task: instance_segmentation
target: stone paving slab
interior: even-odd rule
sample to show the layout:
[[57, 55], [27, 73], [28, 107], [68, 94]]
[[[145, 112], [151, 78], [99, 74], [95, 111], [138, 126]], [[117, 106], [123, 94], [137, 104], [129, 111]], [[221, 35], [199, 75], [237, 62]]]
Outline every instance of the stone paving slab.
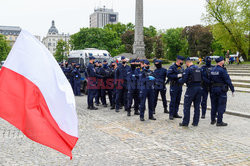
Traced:
[[[145, 166], [157, 165], [161, 166], [176, 165], [190, 166], [217, 165], [241, 165], [246, 166], [250, 165], [250, 123], [249, 119], [242, 118], [228, 115], [225, 115], [224, 120], [229, 123], [229, 127], [219, 128], [215, 126], [210, 126], [210, 119], [201, 120], [198, 127], [183, 128], [178, 126], [180, 119], [176, 119], [173, 121], [168, 120], [168, 114], [164, 114], [160, 103], [156, 110], [156, 121], [150, 121], [140, 122], [138, 116], [127, 117], [125, 111], [121, 111], [120, 113], [116, 113], [108, 108], [98, 107], [101, 109], [94, 111], [86, 110], [86, 96], [76, 98], [79, 123], [79, 140], [73, 152], [73, 160], [69, 160], [69, 158], [56, 151], [31, 141], [25, 137], [16, 129], [7, 122], [0, 119], [0, 165], [31, 165], [52, 166], [57, 165], [104, 166], [102, 165], [114, 166], [147, 165]], [[182, 114], [182, 106], [179, 113]]]

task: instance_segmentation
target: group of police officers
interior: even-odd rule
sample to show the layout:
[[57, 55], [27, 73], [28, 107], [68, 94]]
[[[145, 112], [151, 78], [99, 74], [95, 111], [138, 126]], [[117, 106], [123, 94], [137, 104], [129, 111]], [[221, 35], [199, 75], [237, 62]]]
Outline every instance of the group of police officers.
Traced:
[[[190, 108], [193, 102], [194, 107], [193, 126], [198, 126], [200, 115], [200, 104], [202, 108], [202, 113], [201, 118], [205, 119], [207, 107], [207, 98], [210, 91], [211, 103], [211, 125], [226, 126], [228, 124], [223, 122], [223, 115], [226, 109], [228, 86], [234, 94], [234, 87], [224, 65], [224, 58], [220, 57], [216, 60], [217, 66], [212, 66], [210, 57], [205, 57], [205, 65], [200, 68], [198, 66], [194, 65], [190, 58], [185, 58], [181, 56], [177, 56], [177, 60], [168, 70], [162, 67], [162, 60], [154, 60], [154, 64], [156, 68], [154, 71], [150, 70], [150, 62], [146, 60], [133, 59], [128, 62], [125, 57], [121, 57], [120, 63], [114, 61], [108, 64], [106, 60], [102, 62], [95, 60], [95, 57], [91, 56], [86, 71], [86, 76], [88, 80], [88, 110], [95, 110], [99, 109], [94, 106], [94, 99], [96, 107], [100, 105], [100, 99], [103, 106], [107, 107], [106, 95], [108, 95], [109, 102], [112, 110], [118, 112], [124, 107], [125, 111], [127, 111], [127, 116], [131, 116], [131, 109], [134, 108], [134, 115], [140, 115], [140, 120], [145, 122], [144, 115], [146, 106], [146, 99], [148, 102], [149, 120], [156, 120], [155, 116], [159, 93], [160, 93], [163, 103], [164, 113], [169, 113], [169, 119], [182, 118], [178, 113], [182, 94], [183, 85], [186, 84], [187, 88], [184, 99], [184, 115], [182, 123], [178, 124], [181, 126], [188, 126], [190, 121]], [[75, 95], [80, 95], [80, 71], [79, 65], [74, 65], [74, 69], [69, 70], [66, 64], [63, 70], [70, 82], [74, 91]], [[170, 82], [170, 95], [171, 97], [169, 111], [166, 96], [167, 91], [166, 86]], [[183, 65], [185, 61], [187, 67], [184, 71]]]

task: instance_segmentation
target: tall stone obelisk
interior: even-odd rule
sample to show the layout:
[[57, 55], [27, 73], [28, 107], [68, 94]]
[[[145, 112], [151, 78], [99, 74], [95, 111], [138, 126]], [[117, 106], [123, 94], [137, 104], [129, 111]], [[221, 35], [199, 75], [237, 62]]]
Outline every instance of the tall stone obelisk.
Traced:
[[133, 52], [136, 57], [143, 58], [145, 58], [145, 50], [144, 37], [143, 20], [143, 0], [136, 0], [136, 4], [135, 27], [135, 38], [133, 48]]

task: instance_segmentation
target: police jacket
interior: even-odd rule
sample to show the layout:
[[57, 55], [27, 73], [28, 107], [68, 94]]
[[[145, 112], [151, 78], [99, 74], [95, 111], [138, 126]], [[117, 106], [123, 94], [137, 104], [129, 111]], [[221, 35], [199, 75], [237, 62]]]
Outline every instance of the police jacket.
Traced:
[[88, 79], [91, 79], [93, 83], [93, 84], [97, 84], [97, 79], [100, 78], [104, 78], [102, 76], [96, 73], [96, 69], [95, 69], [93, 64], [89, 63], [89, 65], [87, 67], [87, 75]]
[[155, 84], [158, 85], [164, 85], [165, 86], [166, 79], [167, 75], [167, 69], [163, 68], [157, 68], [159, 69], [155, 69], [154, 73], [155, 75], [156, 81], [155, 79]]
[[182, 84], [186, 83], [187, 85], [187, 87], [201, 86], [202, 78], [201, 71], [198, 66], [192, 65], [189, 67], [184, 71], [183, 76], [178, 82]]
[[127, 74], [127, 81], [128, 89], [138, 89], [139, 82], [139, 78], [140, 70], [136, 69], [133, 70], [132, 68], [131, 71], [130, 70]]
[[234, 89], [234, 87], [232, 83], [230, 78], [226, 69], [218, 65], [214, 67], [211, 72], [211, 80], [212, 88], [215, 87], [219, 87], [223, 88], [223, 85], [228, 85], [232, 92], [236, 91]]
[[127, 81], [127, 76], [128, 72], [129, 72], [131, 71], [131, 67], [127, 65], [123, 66], [124, 65], [120, 65], [120, 67], [119, 65], [115, 72], [115, 81], [117, 82], [118, 80], [123, 82], [123, 86], [124, 84], [126, 87]]
[[148, 69], [143, 69], [139, 75], [139, 88], [141, 91], [150, 89], [154, 89], [155, 81], [155, 79], [154, 80], [150, 79], [153, 77], [155, 78], [155, 76], [154, 72], [152, 70]]
[[72, 72], [72, 75], [74, 79], [74, 80], [78, 80], [81, 79], [81, 75], [79, 69], [75, 68], [74, 69]]
[[175, 63], [174, 65], [170, 66], [170, 67], [167, 72], [167, 76], [169, 79], [171, 87], [172, 86], [176, 86], [174, 85], [181, 86], [183, 85], [178, 82], [179, 79], [177, 75], [180, 74], [181, 74], [185, 71], [184, 70], [181, 66], [179, 66]]
[[209, 66], [205, 65], [201, 67], [202, 77], [203, 82], [202, 80], [202, 86], [206, 87], [210, 87], [211, 85], [211, 80], [210, 82], [212, 68], [215, 67], [211, 65]]

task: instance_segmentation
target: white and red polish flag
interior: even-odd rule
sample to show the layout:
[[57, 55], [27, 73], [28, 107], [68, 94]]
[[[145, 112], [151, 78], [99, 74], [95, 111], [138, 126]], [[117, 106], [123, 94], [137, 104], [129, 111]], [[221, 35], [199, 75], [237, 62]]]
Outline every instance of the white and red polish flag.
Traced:
[[76, 112], [75, 99], [70, 85], [58, 64], [52, 55], [42, 43], [29, 33], [26, 31], [22, 30], [4, 64], [0, 72], [0, 117], [4, 119], [19, 129], [29, 138], [34, 141], [54, 149], [68, 156], [72, 159], [72, 151], [78, 139], [78, 121]]

